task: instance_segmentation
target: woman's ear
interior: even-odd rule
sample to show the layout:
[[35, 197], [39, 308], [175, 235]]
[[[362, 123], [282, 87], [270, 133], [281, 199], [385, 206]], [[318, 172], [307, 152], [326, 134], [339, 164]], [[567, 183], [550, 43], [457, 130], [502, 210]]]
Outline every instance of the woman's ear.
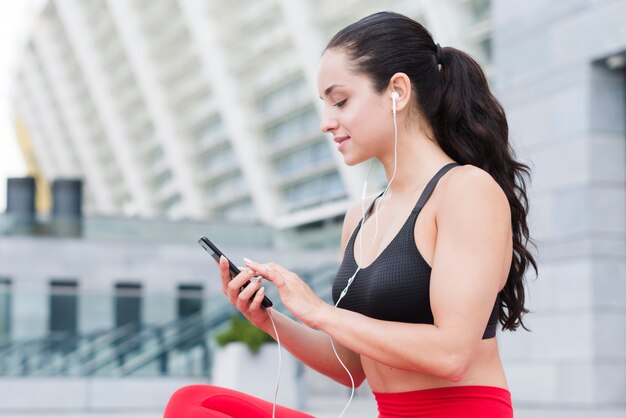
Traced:
[[390, 99], [390, 109], [392, 108], [391, 93], [397, 93], [396, 106], [397, 112], [400, 112], [407, 107], [411, 100], [411, 82], [409, 77], [404, 73], [399, 72], [393, 75], [390, 80], [388, 88], [388, 96]]

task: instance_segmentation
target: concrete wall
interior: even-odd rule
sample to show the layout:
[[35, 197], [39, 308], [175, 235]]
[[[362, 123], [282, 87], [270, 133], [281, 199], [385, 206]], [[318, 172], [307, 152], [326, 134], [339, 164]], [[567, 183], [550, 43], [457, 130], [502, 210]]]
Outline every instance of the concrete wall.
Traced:
[[[77, 280], [78, 286], [78, 328], [81, 333], [101, 329], [110, 329], [114, 327], [114, 284], [121, 282], [133, 282], [142, 284], [142, 323], [161, 324], [176, 319], [178, 284], [200, 284], [204, 287], [205, 305], [223, 297], [217, 267], [211, 257], [192, 240], [189, 244], [157, 242], [153, 244], [61, 238], [1, 237], [0, 242], [0, 276], [11, 279], [12, 304], [11, 312], [12, 339], [37, 338], [48, 334], [50, 280], [59, 279]], [[221, 245], [222, 250], [238, 265], [243, 265], [243, 256], [261, 262], [276, 261], [297, 272], [311, 269], [329, 263], [338, 263], [339, 252], [326, 250], [279, 251], [270, 247], [238, 245], [232, 243]]]
[[38, 412], [45, 416], [52, 411], [56, 413], [66, 412], [74, 416], [77, 412], [88, 411], [126, 412], [135, 411], [163, 411], [168, 399], [175, 390], [188, 384], [207, 383], [196, 380], [180, 378], [64, 378], [1, 378], [0, 383], [0, 411], [3, 416], [13, 411], [24, 413], [25, 411]]
[[539, 278], [529, 275], [529, 306], [532, 311], [526, 322], [533, 332], [503, 333], [500, 338], [502, 354], [515, 404], [520, 408], [547, 407], [555, 410], [582, 409], [597, 418], [608, 409], [626, 411], [626, 115], [625, 68], [609, 68], [606, 58], [626, 51], [626, 1], [596, 1], [588, 0], [544, 1], [534, 0], [525, 2], [493, 1], [493, 44], [495, 91], [507, 111], [513, 144], [521, 160], [530, 163], [534, 173], [530, 194], [532, 234], [538, 246]]

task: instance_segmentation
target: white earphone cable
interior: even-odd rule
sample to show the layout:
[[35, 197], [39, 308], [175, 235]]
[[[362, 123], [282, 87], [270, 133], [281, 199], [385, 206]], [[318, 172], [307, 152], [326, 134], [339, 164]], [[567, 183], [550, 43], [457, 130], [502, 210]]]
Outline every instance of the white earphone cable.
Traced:
[[[335, 304], [335, 308], [347, 293], [348, 289], [352, 283], [368, 255], [371, 251], [378, 232], [378, 214], [382, 209], [382, 205], [379, 209], [379, 204], [389, 189], [395, 177], [397, 169], [397, 149], [398, 143], [397, 132], [396, 105], [394, 96], [392, 96], [393, 104], [394, 138], [394, 170], [391, 178], [380, 198], [380, 200], [376, 200], [375, 205], [375, 232], [366, 255], [363, 254], [362, 241], [362, 230], [366, 216], [364, 202], [367, 190], [367, 183], [372, 165], [371, 159], [364, 185], [361, 204], [362, 216], [360, 223], [359, 247], [361, 256], [360, 262], [356, 270], [350, 278]], [[278, 332], [270, 308], [267, 312], [273, 327], [278, 345], [278, 357], [279, 361], [278, 368], [278, 373], [272, 409], [272, 418], [275, 418], [277, 399], [279, 389], [282, 361], [281, 349], [282, 349]], [[351, 384], [351, 394], [349, 400], [340, 414], [338, 418], [342, 418], [352, 401], [355, 391], [355, 386], [353, 376], [338, 354], [331, 335], [329, 336], [332, 349], [337, 359], [350, 378]]]
[[267, 312], [273, 327], [276, 336], [276, 340], [278, 344], [278, 370], [276, 386], [273, 403], [272, 412], [272, 418], [275, 418], [275, 414], [278, 394], [279, 390], [280, 378], [281, 373], [282, 359], [281, 351], [282, 349], [279, 336], [273, 317], [271, 309], [268, 309]]
[[[357, 269], [349, 279], [345, 287], [342, 291], [335, 305], [335, 308], [347, 293], [350, 286], [367, 258], [373, 247], [372, 245], [376, 238], [378, 233], [378, 214], [382, 209], [382, 205], [379, 209], [379, 204], [389, 189], [395, 177], [397, 169], [397, 152], [398, 144], [397, 131], [396, 108], [395, 98], [392, 95], [393, 105], [394, 137], [394, 168], [392, 176], [384, 191], [380, 197], [380, 200], [376, 200], [375, 205], [375, 232], [366, 255], [363, 254], [362, 240], [363, 230], [362, 231], [366, 216], [364, 203], [369, 175], [371, 168], [371, 159], [366, 179], [364, 185], [361, 204], [362, 216], [360, 223], [359, 246], [361, 257], [360, 263], [357, 265]], [[333, 351], [336, 357], [349, 376], [351, 383], [351, 395], [346, 405], [339, 416], [339, 418], [342, 418], [349, 406], [354, 396], [355, 388], [354, 380], [349, 370], [343, 362], [337, 352], [331, 336], [329, 336]]]

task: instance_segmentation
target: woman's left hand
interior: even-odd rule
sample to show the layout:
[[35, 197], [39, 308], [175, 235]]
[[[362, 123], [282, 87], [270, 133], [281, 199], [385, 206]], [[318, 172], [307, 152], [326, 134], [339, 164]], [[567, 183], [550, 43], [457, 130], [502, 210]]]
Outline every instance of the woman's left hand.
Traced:
[[288, 310], [293, 313], [296, 318], [310, 327], [315, 328], [324, 309], [330, 306], [319, 298], [305, 282], [296, 274], [290, 271], [278, 264], [273, 262], [264, 264], [257, 263], [247, 259], [244, 259], [246, 266], [251, 269], [259, 275], [273, 283], [277, 287], [281, 301]]

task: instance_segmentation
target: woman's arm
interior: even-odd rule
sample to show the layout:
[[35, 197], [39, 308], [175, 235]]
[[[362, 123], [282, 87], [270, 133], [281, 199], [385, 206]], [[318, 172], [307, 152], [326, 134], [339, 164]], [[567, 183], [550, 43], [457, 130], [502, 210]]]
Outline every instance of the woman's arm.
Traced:
[[[351, 384], [349, 377], [337, 359], [332, 349], [329, 336], [300, 323], [273, 309], [272, 316], [279, 334], [281, 345], [297, 358], [310, 367], [336, 381], [350, 388]], [[361, 385], [365, 378], [359, 355], [343, 346], [335, 340], [334, 344], [338, 354], [352, 376], [356, 387]], [[272, 325], [269, 321], [260, 328], [275, 339], [276, 338]]]
[[[335, 356], [328, 335], [313, 329], [286, 316], [275, 310], [271, 310], [281, 344], [294, 356], [310, 367], [344, 385], [351, 386], [351, 382], [348, 375]], [[277, 338], [267, 312], [259, 306], [264, 294], [264, 289], [259, 290], [251, 303], [250, 299], [261, 287], [260, 282], [253, 279], [253, 272], [245, 268], [241, 275], [231, 280], [227, 262], [221, 262], [220, 267], [222, 274], [223, 290], [229, 297], [232, 304], [247, 317], [250, 321], [275, 339]], [[353, 351], [345, 348], [339, 342], [333, 341], [339, 356], [350, 372], [357, 387], [366, 379], [364, 374], [359, 355]], [[349, 210], [344, 221], [342, 236], [342, 255], [351, 234], [359, 219], [359, 205]], [[251, 279], [251, 283], [243, 291], [239, 292], [240, 285]]]
[[[327, 333], [347, 348], [388, 366], [432, 375], [452, 381], [460, 381], [468, 369], [476, 352], [498, 293], [508, 272], [504, 268], [511, 224], [508, 202], [502, 190], [488, 174], [475, 168], [467, 168], [460, 175], [450, 176], [436, 215], [437, 229], [437, 240], [431, 273], [430, 296], [435, 325], [401, 323], [373, 319], [360, 314], [337, 308], [311, 299], [301, 284], [291, 274], [281, 273], [278, 266], [270, 264], [270, 278], [279, 289], [283, 302], [303, 322]], [[251, 266], [263, 274], [265, 266]]]

